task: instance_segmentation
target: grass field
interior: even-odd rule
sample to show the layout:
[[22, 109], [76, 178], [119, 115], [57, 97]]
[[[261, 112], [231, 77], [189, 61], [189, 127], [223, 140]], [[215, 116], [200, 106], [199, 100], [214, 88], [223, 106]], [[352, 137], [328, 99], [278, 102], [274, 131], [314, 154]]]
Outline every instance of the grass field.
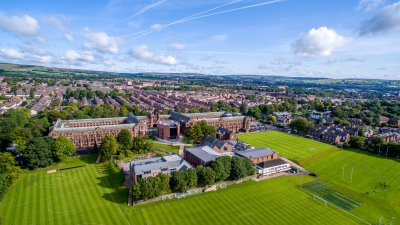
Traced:
[[[400, 219], [400, 162], [392, 159], [388, 159], [357, 150], [343, 150], [331, 145], [329, 145], [312, 140], [275, 131], [269, 131], [249, 134], [243, 134], [239, 136], [241, 140], [258, 147], [268, 147], [274, 149], [283, 156], [298, 162], [307, 169], [320, 175], [320, 179], [326, 183], [337, 192], [342, 193], [361, 203], [361, 207], [354, 207], [351, 212], [369, 221], [375, 221], [381, 217], [388, 221], [396, 220], [394, 218]], [[382, 187], [382, 183], [389, 184], [391, 187]]]
[[179, 154], [179, 146], [173, 146], [168, 144], [164, 144], [157, 142], [153, 142], [153, 148], [166, 150], [167, 151], [177, 154]]
[[270, 131], [266, 132], [261, 132], [245, 134], [240, 134], [238, 139], [257, 147], [267, 147], [275, 150], [281, 155], [286, 157], [296, 162], [300, 163], [304, 160], [309, 160], [316, 156], [320, 156], [328, 152], [338, 150], [335, 146], [330, 145], [301, 137], [286, 134], [281, 132], [275, 131]]
[[[58, 168], [81, 165], [88, 165], [85, 167], [67, 170], [51, 174], [46, 174], [46, 170], [29, 171], [24, 174], [6, 196], [0, 206], [1, 224], [14, 225], [40, 225], [53, 224], [62, 225], [73, 224], [77, 225], [106, 224], [123, 224], [127, 225], [146, 224], [169, 224], [173, 225], [186, 224], [316, 224], [361, 224], [358, 220], [339, 210], [324, 206], [323, 202], [317, 201], [294, 185], [299, 177], [283, 177], [259, 182], [251, 181], [216, 191], [183, 198], [130, 207], [126, 205], [127, 197], [127, 189], [120, 186], [121, 176], [110, 163], [94, 164], [94, 157], [84, 157], [82, 158], [74, 158], [65, 163], [54, 166]], [[306, 180], [313, 179], [306, 176]]]

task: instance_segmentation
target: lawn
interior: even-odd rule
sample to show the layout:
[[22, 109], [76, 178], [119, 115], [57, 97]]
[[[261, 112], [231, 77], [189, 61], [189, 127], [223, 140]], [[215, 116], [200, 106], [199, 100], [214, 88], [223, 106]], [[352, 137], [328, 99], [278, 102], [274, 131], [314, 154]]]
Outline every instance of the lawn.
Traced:
[[[67, 170], [51, 174], [46, 174], [46, 170], [26, 171], [2, 201], [0, 209], [1, 224], [14, 225], [34, 224], [38, 225], [53, 224], [61, 225], [70, 224], [166, 224], [285, 224], [361, 224], [358, 220], [339, 210], [324, 206], [323, 202], [314, 199], [305, 192], [301, 191], [296, 184], [299, 177], [284, 177], [258, 182], [250, 181], [213, 192], [205, 193], [181, 199], [177, 199], [130, 207], [126, 205], [127, 197], [127, 189], [120, 186], [121, 176], [110, 163], [94, 164], [92, 158], [83, 157], [72, 159], [65, 163], [54, 166], [56, 168], [61, 168], [80, 165], [88, 165], [85, 167]], [[313, 179], [306, 176], [305, 180]]]
[[181, 147], [177, 146], [173, 146], [169, 144], [164, 144], [157, 142], [153, 142], [153, 148], [157, 149], [161, 149], [167, 151], [177, 154], [179, 154], [179, 148]]
[[[400, 163], [398, 160], [388, 159], [357, 150], [345, 150], [309, 139], [275, 131], [262, 132], [247, 134], [243, 134], [239, 136], [240, 140], [244, 141], [257, 147], [268, 147], [274, 149], [283, 156], [298, 162], [307, 169], [320, 175], [320, 179], [328, 184], [336, 191], [351, 197], [363, 204], [350, 211], [368, 221], [375, 221], [381, 217], [387, 221], [395, 220], [394, 218], [400, 218]], [[389, 184], [389, 187], [384, 188], [382, 184]]]

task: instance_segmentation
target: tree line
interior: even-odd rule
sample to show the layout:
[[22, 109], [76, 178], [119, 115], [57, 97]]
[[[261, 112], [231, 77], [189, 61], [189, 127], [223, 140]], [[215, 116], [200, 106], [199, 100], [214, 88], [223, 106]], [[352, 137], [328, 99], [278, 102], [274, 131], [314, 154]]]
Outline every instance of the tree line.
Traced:
[[256, 171], [250, 160], [246, 158], [235, 156], [231, 157], [227, 156], [221, 156], [214, 161], [210, 166], [205, 166], [199, 165], [196, 169], [192, 168], [182, 171], [173, 171], [170, 178], [165, 174], [158, 174], [156, 177], [140, 178], [135, 183], [132, 188], [132, 192], [134, 200], [145, 200], [149, 199], [173, 192], [179, 192], [183, 193], [188, 191], [189, 189], [197, 187], [205, 187], [210, 186], [217, 182], [232, 180], [238, 180], [248, 176], [254, 175]]

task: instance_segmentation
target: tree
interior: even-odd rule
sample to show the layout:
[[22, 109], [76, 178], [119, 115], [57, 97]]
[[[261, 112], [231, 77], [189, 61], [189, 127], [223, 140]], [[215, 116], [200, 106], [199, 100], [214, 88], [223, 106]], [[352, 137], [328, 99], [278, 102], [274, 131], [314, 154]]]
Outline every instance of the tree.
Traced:
[[212, 168], [208, 167], [200, 166], [198, 168], [197, 166], [198, 172], [198, 183], [202, 186], [208, 186], [214, 184], [215, 180], [215, 173]]
[[187, 170], [186, 169], [185, 174], [187, 182], [187, 185], [189, 189], [197, 186], [198, 180], [196, 170], [192, 168], [191, 168]]
[[141, 180], [140, 180], [135, 183], [134, 184], [132, 187], [132, 191], [133, 199], [136, 200], [140, 200], [141, 198], [142, 193], [141, 192]]
[[54, 144], [54, 148], [53, 149], [54, 153], [54, 157], [58, 160], [64, 160], [73, 155], [76, 151], [76, 149], [72, 141], [72, 140], [65, 136], [61, 136], [59, 137], [58, 137]]
[[160, 178], [160, 186], [161, 194], [166, 194], [170, 192], [170, 187], [169, 185], [170, 181], [170, 177], [168, 175], [161, 173], [156, 176]]
[[231, 169], [231, 157], [229, 156], [221, 156], [223, 157], [219, 157], [215, 160], [218, 161], [220, 161], [224, 166], [224, 170], [223, 177], [221, 177], [222, 180], [226, 180], [230, 177]]
[[369, 141], [368, 146], [371, 149], [375, 151], [379, 151], [377, 150], [385, 144], [385, 143], [383, 138], [381, 137], [376, 136], [374, 137]]
[[124, 157], [129, 156], [131, 153], [133, 143], [133, 139], [132, 134], [128, 129], [122, 129], [119, 134], [118, 133], [117, 139], [119, 146], [119, 153]]
[[132, 146], [132, 150], [135, 152], [143, 154], [144, 153], [146, 153], [152, 150], [153, 146], [153, 141], [147, 137], [137, 137], [133, 138]]
[[350, 147], [359, 149], [360, 148], [364, 146], [364, 138], [360, 136], [351, 136], [349, 142]]
[[200, 143], [201, 140], [203, 136], [202, 130], [200, 126], [200, 125], [197, 124], [188, 129], [188, 130], [185, 134], [187, 138], [195, 143]]
[[240, 111], [242, 114], [246, 114], [248, 110], [248, 104], [244, 102], [242, 102], [242, 104], [240, 106]]
[[[0, 174], [4, 176], [4, 178], [0, 177], [0, 188], [0, 193], [2, 189], [1, 185], [3, 185], [3, 188], [7, 188], [11, 186], [18, 178], [21, 173], [22, 173], [21, 169], [17, 166], [16, 166], [14, 158], [12, 154], [5, 152], [7, 153], [0, 153]], [[1, 180], [4, 179], [3, 181]]]
[[213, 126], [209, 126], [205, 120], [201, 120], [198, 124], [200, 126], [202, 134], [202, 137], [206, 135], [213, 136], [211, 137], [216, 137], [216, 128]]
[[242, 160], [242, 158], [237, 156], [233, 156], [232, 158], [231, 165], [231, 172], [230, 176], [232, 180], [237, 180], [243, 178], [247, 175], [247, 171], [246, 166], [244, 160]]
[[216, 128], [213, 126], [208, 125], [206, 121], [204, 120], [201, 121], [190, 128], [185, 134], [187, 138], [195, 143], [200, 143], [202, 139], [205, 135], [208, 135], [214, 137], [216, 136]]
[[6, 185], [7, 181], [5, 174], [0, 174], [0, 200], [1, 200], [8, 188], [7, 183]]
[[251, 176], [255, 174], [256, 172], [256, 170], [252, 163], [250, 159], [246, 158], [242, 158], [242, 159], [244, 162], [244, 163], [246, 170], [246, 174], [247, 176]]
[[197, 177], [196, 170], [192, 168], [185, 171], [176, 171], [172, 173], [170, 180], [170, 185], [171, 189], [175, 192], [185, 192], [191, 188], [197, 186]]
[[278, 121], [277, 120], [276, 116], [272, 115], [270, 118], [270, 122], [273, 124], [274, 124]]
[[290, 122], [289, 125], [292, 129], [298, 131], [300, 133], [305, 134], [309, 132], [309, 130], [313, 129], [314, 127], [313, 123], [308, 121], [307, 119], [300, 117], [298, 117]]
[[27, 147], [23, 150], [22, 154], [22, 158], [23, 164], [27, 167], [31, 169], [34, 169], [38, 167], [46, 167], [51, 165], [53, 161], [53, 155], [52, 150], [54, 142], [54, 139], [50, 137], [39, 137], [41, 138], [36, 138], [31, 140], [27, 145]]
[[102, 141], [101, 143], [100, 152], [102, 156], [103, 160], [107, 160], [111, 159], [112, 155], [114, 155], [117, 153], [118, 149], [118, 145], [117, 141], [113, 135], [107, 135]]
[[218, 181], [224, 180], [224, 175], [225, 171], [224, 164], [220, 161], [214, 160], [216, 161], [212, 162], [211, 167], [213, 170], [215, 174], [215, 180]]
[[185, 192], [189, 189], [187, 180], [186, 179], [185, 171], [176, 171], [172, 173], [170, 184], [171, 182], [171, 189], [175, 192]]

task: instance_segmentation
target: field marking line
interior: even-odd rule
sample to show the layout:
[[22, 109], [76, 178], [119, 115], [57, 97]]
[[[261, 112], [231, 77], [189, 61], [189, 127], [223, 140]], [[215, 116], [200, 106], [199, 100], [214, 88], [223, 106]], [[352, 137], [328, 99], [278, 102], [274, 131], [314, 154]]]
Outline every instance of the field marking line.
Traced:
[[[348, 214], [362, 222], [368, 225], [372, 225], [372, 224], [351, 213], [333, 204], [329, 202], [328, 203], [341, 211], [346, 212], [344, 213]], [[303, 188], [297, 188], [298, 189], [303, 190], [305, 192], [304, 194], [310, 197], [314, 196], [315, 194]], [[281, 179], [282, 183], [286, 184], [288, 186], [296, 188], [296, 187], [296, 186], [288, 181], [285, 181]]]
[[345, 198], [335, 193], [332, 194], [332, 195], [339, 199], [340, 199], [344, 202], [350, 204], [348, 205], [354, 206], [354, 208], [360, 207], [360, 205], [356, 204], [353, 202], [349, 200], [347, 199], [349, 198]]
[[[16, 190], [16, 197], [15, 197], [13, 202], [14, 202], [13, 206], [13, 210], [11, 218], [11, 222], [10, 225], [14, 224], [13, 223], [14, 217], [15, 215], [16, 201], [18, 197], [17, 197], [18, 195], [19, 197], [18, 192], [20, 188], [20, 185], [19, 185], [15, 188], [17, 188]], [[22, 177], [25, 178], [25, 177], [26, 176]]]
[[[123, 212], [119, 206], [116, 202], [116, 201], [113, 195], [110, 193], [112, 198], [114, 201], [114, 203], [118, 208], [120, 212], [123, 216], [123, 217], [127, 223], [127, 224], [131, 225], [125, 214]], [[96, 172], [100, 177], [101, 182], [104, 184], [104, 180], [100, 173], [99, 172], [97, 167], [95, 167]], [[108, 182], [106, 182], [108, 186], [110, 186]]]
[[[369, 225], [373, 225], [372, 224], [368, 222], [353, 214], [333, 204], [328, 201], [329, 204], [342, 211], [343, 212], [347, 213], [348, 214], [362, 222]], [[301, 189], [311, 195], [315, 195], [314, 194], [304, 189]]]

